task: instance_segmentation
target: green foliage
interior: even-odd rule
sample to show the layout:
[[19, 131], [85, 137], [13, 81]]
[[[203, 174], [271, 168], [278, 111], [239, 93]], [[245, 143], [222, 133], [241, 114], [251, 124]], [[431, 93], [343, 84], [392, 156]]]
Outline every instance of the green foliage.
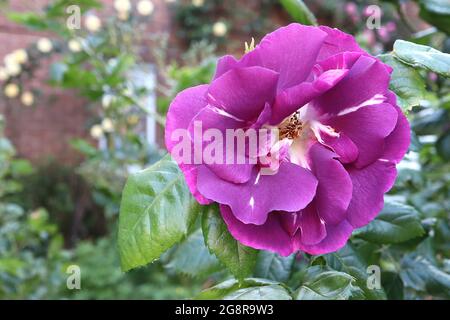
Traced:
[[260, 286], [254, 287], [250, 287], [239, 289], [228, 295], [222, 298], [228, 300], [292, 300], [292, 297], [286, 289], [279, 285], [274, 284], [272, 285]]
[[379, 214], [373, 222], [366, 226], [355, 231], [354, 235], [370, 242], [382, 244], [388, 244], [404, 242], [417, 237], [422, 236], [425, 232], [421, 224], [419, 213], [412, 207], [399, 203], [391, 201], [386, 201], [384, 208]]
[[205, 209], [202, 220], [202, 228], [205, 241], [209, 249], [229, 270], [236, 278], [240, 280], [246, 277], [252, 273], [256, 262], [257, 254], [256, 250], [245, 246], [236, 241], [229, 232], [226, 225], [219, 212], [217, 205], [213, 205]]
[[[237, 0], [230, 0], [226, 1], [218, 0], [209, 0], [197, 5], [191, 1], [177, 1], [173, 5], [175, 19], [179, 27], [176, 31], [177, 37], [184, 40], [187, 44], [192, 44], [199, 41], [206, 41], [217, 45], [228, 44], [228, 37], [231, 35], [241, 35], [246, 36], [250, 35], [256, 38], [262, 37], [265, 34], [273, 29], [275, 24], [270, 18], [274, 11], [278, 9], [278, 0], [261, 0], [253, 3], [253, 6], [246, 6]], [[214, 26], [217, 22], [226, 24], [227, 29], [225, 34], [214, 32]], [[239, 6], [239, 10], [235, 9]]]
[[317, 20], [314, 15], [302, 0], [280, 0], [281, 4], [283, 5], [285, 9], [291, 16], [294, 21], [302, 24], [309, 25], [317, 25]]
[[288, 257], [284, 257], [279, 255], [279, 254], [267, 251], [260, 251], [258, 255], [255, 271], [255, 276], [259, 278], [263, 278], [276, 281], [282, 282], [286, 282], [290, 278], [295, 260], [295, 254], [293, 254]]
[[192, 276], [196, 276], [209, 275], [222, 269], [222, 268], [218, 260], [209, 251], [205, 245], [203, 236], [201, 230], [197, 230], [186, 238], [186, 240], [174, 247], [174, 250], [169, 251], [169, 257], [164, 258], [169, 260], [165, 265], [165, 267], [178, 273], [185, 274]]
[[302, 285], [294, 294], [295, 300], [345, 300], [349, 298], [353, 289], [352, 284], [354, 278], [346, 273], [334, 271], [323, 271], [319, 269], [318, 272], [311, 272], [304, 280]]
[[[261, 300], [261, 297], [267, 293], [267, 291], [276, 292], [278, 296], [290, 300], [291, 298], [287, 296], [288, 292], [286, 289], [277, 282], [264, 279], [254, 278], [245, 278], [240, 281], [229, 279], [201, 292], [196, 298], [200, 300], [223, 299], [227, 299], [231, 298], [236, 299], [250, 297], [255, 300]], [[267, 290], [257, 291], [256, 288], [262, 288], [264, 287], [269, 287]], [[240, 290], [244, 290], [239, 292], [239, 294], [235, 294]]]
[[450, 274], [442, 271], [425, 258], [415, 254], [412, 254], [405, 257], [402, 261], [402, 269], [400, 276], [405, 286], [420, 292], [438, 295], [447, 299], [450, 297]]
[[64, 279], [61, 271], [65, 262], [66, 254], [62, 249], [63, 239], [56, 225], [49, 221], [49, 216], [46, 210], [41, 208], [28, 212], [23, 208], [21, 203], [13, 201], [14, 197], [24, 189], [20, 180], [33, 173], [33, 169], [27, 161], [15, 158], [15, 150], [8, 139], [3, 135], [3, 116], [0, 115], [0, 229], [0, 298], [18, 299], [31, 298], [37, 299], [46, 297], [56, 294]]
[[[369, 261], [363, 257], [363, 251], [358, 252], [355, 248], [355, 245], [347, 244], [344, 248], [334, 253], [329, 254], [325, 256], [327, 264], [332, 269], [344, 272], [352, 276], [356, 280], [355, 283], [362, 291], [365, 299], [375, 300], [384, 299], [386, 298], [384, 290], [380, 289], [370, 290], [367, 286], [367, 281], [368, 275], [366, 271], [369, 264]], [[375, 257], [379, 256], [376, 252], [374, 247], [370, 247], [370, 254]]]
[[24, 25], [32, 30], [43, 31], [50, 31], [63, 36], [68, 36], [72, 33], [66, 27], [65, 29], [67, 14], [66, 9], [72, 5], [75, 5], [79, 7], [81, 12], [86, 12], [92, 9], [96, 9], [101, 8], [101, 2], [96, 0], [55, 0], [48, 4], [45, 9], [45, 18], [42, 14], [33, 12], [8, 12], [7, 17], [12, 21]]
[[435, 72], [445, 77], [450, 77], [450, 54], [443, 53], [431, 47], [417, 44], [402, 40], [397, 40], [394, 45], [394, 50], [393, 52], [394, 56], [402, 62], [413, 67], [417, 67], [426, 69], [430, 71]]
[[385, 54], [378, 56], [382, 61], [393, 68], [393, 72], [391, 77], [390, 88], [398, 97], [397, 101], [401, 108], [406, 112], [411, 110], [414, 106], [418, 106], [426, 99], [427, 95], [426, 86], [425, 82], [417, 70], [399, 61], [391, 54]]
[[166, 114], [168, 110], [171, 101], [172, 101], [176, 94], [187, 88], [195, 86], [202, 84], [209, 83], [210, 79], [211, 79], [215, 69], [215, 62], [211, 61], [206, 61], [195, 67], [190, 66], [186, 66], [180, 67], [176, 65], [170, 66], [168, 70], [168, 76], [170, 81], [173, 85], [170, 94], [167, 96], [162, 96], [158, 97], [157, 104], [159, 114]]
[[198, 213], [198, 205], [195, 204], [185, 183], [183, 175], [177, 165], [168, 156], [148, 169], [135, 173], [129, 177], [123, 192], [119, 225], [119, 248], [121, 257], [122, 269], [126, 271], [152, 262], [167, 250], [186, 236]]
[[63, 240], [56, 226], [48, 221], [48, 215], [45, 210], [39, 209], [27, 215], [19, 206], [12, 204], [6, 204], [0, 203], [0, 298], [19, 299], [31, 298], [38, 299], [57, 296], [60, 289], [65, 283], [64, 267], [68, 255], [62, 249]]
[[450, 3], [445, 0], [419, 0], [420, 8], [420, 16], [425, 20], [447, 34], [450, 34], [450, 23], [449, 25], [450, 17]]
[[94, 242], [86, 241], [81, 242], [74, 251], [73, 255], [70, 262], [79, 266], [82, 272], [81, 283], [81, 290], [68, 290], [64, 288], [60, 294], [63, 297], [78, 299], [176, 299], [194, 295], [200, 291], [199, 285], [190, 279], [183, 276], [179, 276], [169, 272], [159, 263], [155, 263], [149, 266], [125, 273], [120, 270], [120, 260], [117, 251], [117, 242], [114, 236], [113, 237], [102, 238]]

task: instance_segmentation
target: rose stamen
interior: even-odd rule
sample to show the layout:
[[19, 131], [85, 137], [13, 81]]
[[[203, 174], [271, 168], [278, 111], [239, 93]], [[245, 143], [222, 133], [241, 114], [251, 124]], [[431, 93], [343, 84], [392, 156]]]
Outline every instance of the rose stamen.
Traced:
[[292, 115], [288, 118], [287, 118], [280, 124], [279, 129], [279, 136], [280, 140], [284, 139], [288, 139], [293, 140], [299, 137], [302, 133], [303, 127], [304, 129], [303, 123], [300, 119], [300, 115], [299, 110]]

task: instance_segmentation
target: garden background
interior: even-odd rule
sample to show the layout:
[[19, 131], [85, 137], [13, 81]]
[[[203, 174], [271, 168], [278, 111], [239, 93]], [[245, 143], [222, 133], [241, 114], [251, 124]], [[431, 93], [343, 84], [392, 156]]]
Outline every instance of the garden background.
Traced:
[[[41, 0], [32, 1], [4, 0], [0, 2], [0, 259], [0, 298], [25, 299], [125, 299], [223, 298], [236, 289], [233, 280], [222, 287], [209, 288], [231, 277], [222, 264], [205, 246], [201, 232], [195, 229], [182, 241], [150, 265], [122, 273], [117, 245], [117, 233], [121, 194], [128, 176], [156, 162], [164, 156], [163, 127], [169, 103], [181, 89], [210, 81], [217, 57], [225, 53], [241, 56], [253, 37], [257, 43], [265, 34], [293, 21], [332, 26], [353, 34], [364, 49], [394, 67], [392, 86], [411, 124], [413, 135], [410, 151], [399, 167], [399, 176], [380, 219], [355, 233], [350, 244], [336, 254], [315, 257], [299, 254], [285, 258], [266, 252], [260, 252], [249, 275], [274, 281], [245, 280], [240, 287], [271, 286], [273, 297], [283, 297], [273, 283], [282, 283], [285, 291], [304, 287], [316, 288], [323, 298], [441, 299], [450, 297], [450, 101], [448, 56], [443, 64], [422, 64], [391, 52], [397, 39], [403, 39], [448, 53], [450, 49], [450, 2], [446, 0], [351, 1], [337, 0], [296, 1], [292, 0], [155, 0], [151, 1]], [[365, 288], [368, 265], [381, 266], [383, 288], [371, 291]], [[67, 287], [68, 269], [72, 265], [80, 266], [81, 290]], [[316, 271], [330, 272], [328, 280]], [[76, 20], [78, 8], [82, 19]], [[411, 46], [407, 50], [420, 50]]]

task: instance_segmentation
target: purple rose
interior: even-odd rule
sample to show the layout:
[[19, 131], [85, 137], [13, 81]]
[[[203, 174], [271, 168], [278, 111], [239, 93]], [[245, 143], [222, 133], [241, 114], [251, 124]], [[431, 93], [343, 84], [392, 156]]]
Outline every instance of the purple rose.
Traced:
[[[291, 24], [267, 35], [258, 46], [238, 60], [231, 56], [219, 58], [215, 75], [211, 83], [187, 89], [178, 94], [172, 103], [168, 113], [165, 137], [167, 147], [185, 175], [187, 183], [194, 197], [202, 204], [219, 202], [222, 215], [232, 236], [245, 245], [255, 248], [275, 251], [285, 256], [300, 250], [313, 254], [322, 254], [335, 251], [345, 245], [353, 230], [370, 223], [383, 207], [383, 196], [393, 185], [396, 175], [396, 166], [407, 150], [410, 140], [409, 124], [396, 102], [396, 97], [388, 88], [392, 69], [360, 48], [352, 36], [335, 29]], [[219, 144], [225, 155], [240, 154], [246, 159], [245, 163], [206, 163], [197, 159], [198, 152], [209, 152], [214, 139], [196, 140], [196, 124], [201, 124], [202, 130], [211, 129], [225, 136], [231, 130], [246, 132], [256, 129], [275, 128], [279, 134], [277, 142], [264, 138], [257, 148], [256, 156], [249, 151], [253, 142], [246, 136], [243, 150]], [[183, 130], [187, 132], [189, 154], [180, 154], [179, 146]], [[272, 174], [262, 174], [263, 169], [269, 170]]]

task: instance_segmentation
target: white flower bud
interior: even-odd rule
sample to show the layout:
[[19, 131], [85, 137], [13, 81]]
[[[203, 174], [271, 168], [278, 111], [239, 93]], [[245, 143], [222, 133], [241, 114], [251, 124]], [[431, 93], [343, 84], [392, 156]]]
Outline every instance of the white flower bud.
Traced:
[[213, 26], [213, 34], [217, 37], [223, 37], [227, 32], [227, 28], [226, 23], [218, 21], [220, 22], [216, 22]]
[[96, 32], [100, 29], [102, 24], [100, 19], [95, 15], [91, 15], [88, 15], [85, 20], [85, 26], [88, 30], [92, 32]]
[[6, 85], [4, 89], [4, 94], [9, 98], [14, 98], [18, 96], [20, 90], [19, 89], [18, 85], [13, 83], [9, 83], [11, 84]]
[[98, 125], [94, 125], [90, 130], [90, 135], [95, 139], [100, 139], [103, 135], [103, 131], [102, 126], [97, 124]]
[[114, 131], [114, 124], [112, 120], [108, 118], [103, 119], [103, 120], [101, 125], [104, 132], [108, 132], [109, 133]]
[[80, 52], [82, 49], [82, 45], [80, 41], [76, 39], [72, 39], [68, 42], [68, 46], [69, 50], [76, 53], [76, 52]]
[[4, 67], [0, 67], [0, 81], [6, 81], [9, 77], [9, 76], [6, 69]]
[[115, 8], [117, 12], [129, 12], [131, 9], [131, 4], [129, 0], [115, 0], [114, 3], [114, 8]]
[[139, 1], [137, 5], [137, 10], [139, 14], [143, 16], [147, 16], [152, 14], [154, 10], [154, 5], [151, 1], [147, 0], [141, 0], [143, 1]]
[[23, 105], [27, 106], [31, 106], [34, 102], [34, 97], [33, 93], [29, 91], [25, 91], [21, 96], [21, 98], [20, 98]]
[[15, 62], [19, 64], [23, 64], [27, 62], [28, 60], [28, 55], [26, 50], [22, 49], [18, 49], [14, 51], [13, 51], [12, 55], [13, 55]]
[[199, 7], [203, 6], [204, 2], [204, 0], [192, 0], [192, 4], [197, 7]]
[[42, 38], [38, 40], [37, 44], [37, 48], [40, 52], [44, 53], [48, 53], [53, 49], [53, 45], [51, 41], [47, 38]]
[[17, 63], [16, 62], [12, 63], [10, 62], [4, 67], [6, 67], [6, 71], [9, 76], [12, 77], [19, 75], [21, 71], [21, 66]]

